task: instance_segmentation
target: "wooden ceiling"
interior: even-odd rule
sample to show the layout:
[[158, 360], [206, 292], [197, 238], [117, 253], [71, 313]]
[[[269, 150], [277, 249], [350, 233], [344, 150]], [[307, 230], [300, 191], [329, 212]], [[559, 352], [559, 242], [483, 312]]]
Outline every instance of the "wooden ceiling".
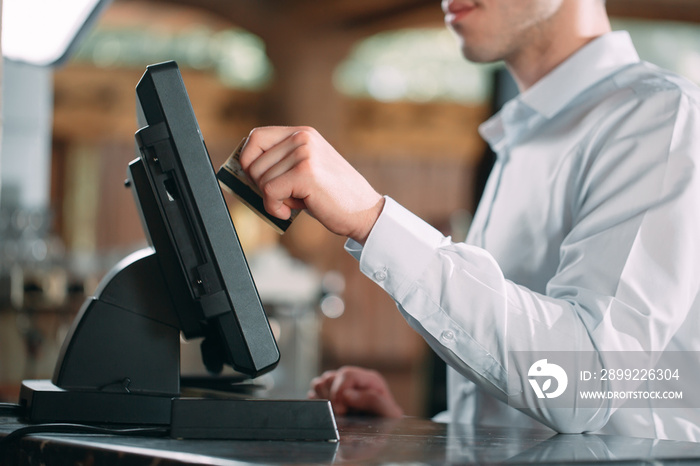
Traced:
[[[269, 27], [277, 27], [283, 24], [285, 30], [290, 28], [306, 32], [313, 31], [324, 32], [335, 31], [339, 32], [365, 34], [380, 30], [394, 29], [399, 27], [429, 25], [441, 23], [443, 18], [439, 0], [238, 0], [145, 0], [151, 3], [167, 3], [202, 8], [225, 18], [254, 32], [269, 31]], [[664, 20], [700, 22], [700, 0], [607, 0], [608, 10], [612, 16]]]
[[696, 22], [700, 22], [700, 1], [696, 0], [607, 0], [608, 13], [612, 16], [675, 21]]
[[274, 28], [280, 27], [306, 33], [313, 31], [321, 33], [333, 32], [346, 33], [369, 33], [375, 31], [425, 24], [442, 24], [442, 15], [439, 0], [245, 0], [145, 0], [151, 3], [164, 3], [201, 8], [226, 18], [252, 32], [260, 34]]

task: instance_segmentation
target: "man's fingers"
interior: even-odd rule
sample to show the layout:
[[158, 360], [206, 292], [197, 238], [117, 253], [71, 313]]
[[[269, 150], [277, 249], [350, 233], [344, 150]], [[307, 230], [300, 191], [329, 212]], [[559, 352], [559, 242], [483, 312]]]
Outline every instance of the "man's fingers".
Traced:
[[241, 165], [248, 175], [259, 187], [263, 193], [263, 199], [266, 211], [273, 215], [282, 219], [286, 219], [290, 217], [292, 209], [302, 209], [307, 208], [303, 200], [305, 193], [296, 193], [294, 189], [308, 184], [299, 181], [299, 174], [295, 168], [304, 155], [308, 155], [308, 151], [303, 150], [302, 146], [311, 142], [313, 129], [308, 128], [269, 127], [255, 129], [251, 133], [240, 157]]
[[266, 210], [271, 214], [283, 219], [287, 219], [291, 214], [291, 209], [296, 208], [301, 209], [305, 208], [304, 200], [299, 199], [300, 195], [294, 193], [295, 179], [293, 173], [287, 171], [261, 185], [261, 189], [263, 193], [263, 202]]
[[402, 416], [402, 410], [396, 405], [394, 401], [385, 394], [372, 390], [362, 390], [348, 389], [343, 394], [344, 405], [353, 410], [361, 412], [369, 413], [383, 417], [397, 418]]
[[344, 393], [349, 390], [361, 388], [363, 384], [361, 380], [358, 380], [357, 374], [353, 371], [349, 371], [342, 368], [336, 372], [336, 374], [330, 387], [330, 400], [333, 405], [338, 404], [344, 404]]
[[241, 163], [244, 168], [247, 168], [251, 161], [258, 157], [262, 153], [266, 151], [288, 137], [293, 131], [290, 127], [278, 126], [269, 126], [265, 127], [254, 128], [249, 134], [241, 156]]
[[310, 392], [314, 392], [317, 398], [324, 399], [330, 399], [330, 391], [335, 375], [335, 371], [326, 371], [321, 375], [312, 379], [311, 384], [311, 388]]
[[380, 416], [396, 418], [403, 415], [402, 410], [389, 391], [383, 378], [375, 371], [350, 366], [346, 366], [334, 371], [328, 371], [311, 381], [311, 389], [308, 396], [311, 398], [326, 399], [330, 400], [335, 414], [343, 415], [353, 411]]
[[[250, 165], [262, 155], [289, 138], [298, 132], [315, 133], [314, 128], [301, 127], [269, 126], [271, 127], [262, 127], [253, 129], [249, 134], [248, 139], [241, 153], [240, 162], [243, 169], [247, 171]], [[295, 141], [289, 141], [291, 144]]]
[[247, 166], [242, 165], [251, 179], [253, 179], [259, 186], [268, 181], [293, 168], [296, 164], [297, 155], [307, 139], [298, 137], [299, 132], [295, 132], [258, 154], [256, 158], [252, 159]]

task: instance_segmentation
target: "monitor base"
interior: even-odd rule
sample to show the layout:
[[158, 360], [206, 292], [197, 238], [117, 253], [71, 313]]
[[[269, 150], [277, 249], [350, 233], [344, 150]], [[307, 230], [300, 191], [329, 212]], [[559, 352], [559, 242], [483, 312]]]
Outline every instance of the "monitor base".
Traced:
[[329, 402], [324, 400], [286, 400], [207, 398], [186, 398], [125, 393], [69, 390], [61, 389], [48, 380], [25, 380], [21, 385], [20, 402], [26, 409], [25, 419], [33, 423], [60, 422], [97, 424], [160, 425], [170, 426], [170, 437], [182, 439], [292, 440], [337, 441], [339, 437], [335, 419]]
[[172, 404], [172, 417], [170, 425], [170, 436], [174, 438], [199, 439], [285, 440], [337, 441], [339, 436], [330, 402], [325, 400], [290, 400], [242, 399], [175, 398]]
[[171, 406], [171, 396], [144, 395], [134, 393], [76, 390], [68, 390], [58, 387], [49, 380], [24, 380], [20, 390], [20, 403], [25, 409], [25, 419], [33, 423], [62, 422], [76, 423], [105, 424], [156, 425], [166, 425], [170, 424]]

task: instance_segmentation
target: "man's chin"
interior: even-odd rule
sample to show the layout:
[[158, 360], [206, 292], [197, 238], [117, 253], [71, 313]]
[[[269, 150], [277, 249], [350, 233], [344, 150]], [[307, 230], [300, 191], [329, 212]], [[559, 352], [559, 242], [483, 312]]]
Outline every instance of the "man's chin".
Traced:
[[502, 57], [495, 53], [489, 53], [480, 48], [478, 49], [464, 45], [461, 48], [462, 54], [464, 58], [473, 63], [477, 63], [481, 64], [492, 63], [497, 62], [502, 60]]

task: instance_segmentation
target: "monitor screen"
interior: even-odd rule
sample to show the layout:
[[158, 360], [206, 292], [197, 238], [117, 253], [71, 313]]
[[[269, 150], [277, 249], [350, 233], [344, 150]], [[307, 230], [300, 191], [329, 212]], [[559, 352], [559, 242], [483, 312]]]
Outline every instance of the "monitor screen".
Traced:
[[154, 249], [173, 302], [181, 330], [187, 338], [204, 337], [203, 354], [207, 367], [214, 371], [220, 370], [222, 362], [249, 376], [257, 376], [274, 368], [279, 360], [279, 351], [257, 291], [218, 182], [177, 64], [172, 61], [149, 66], [136, 87], [138, 122], [140, 128], [135, 135], [140, 157], [130, 164], [130, 176], [144, 172], [151, 190], [134, 191], [145, 231]]

